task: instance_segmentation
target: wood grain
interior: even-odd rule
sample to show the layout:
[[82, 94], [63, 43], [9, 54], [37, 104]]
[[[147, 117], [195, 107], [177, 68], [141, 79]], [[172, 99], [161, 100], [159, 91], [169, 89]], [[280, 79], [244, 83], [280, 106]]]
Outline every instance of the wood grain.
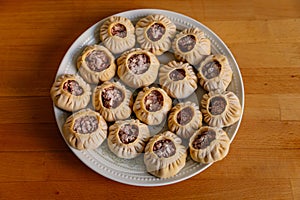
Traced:
[[[203, 0], [166, 0], [140, 1], [136, 0], [124, 1], [117, 0], [112, 3], [102, 0], [97, 1], [49, 0], [43, 1], [33, 0], [11, 1], [1, 1], [0, 34], [0, 136], [0, 199], [180, 199], [300, 199], [300, 22], [300, 1], [292, 0], [254, 0], [246, 1], [232, 0], [228, 1], [218, 0], [211, 1]], [[82, 32], [103, 18], [123, 11], [143, 8], [153, 8], [170, 10], [184, 14], [198, 20], [217, 34], [231, 50], [237, 61], [242, 74], [245, 88], [245, 107], [243, 119], [237, 135], [226, 158], [214, 164], [203, 172], [187, 180], [171, 185], [159, 187], [138, 187], [126, 185], [108, 179], [96, 173], [83, 164], [72, 152], [65, 143], [56, 125], [49, 91], [62, 58], [70, 46]]]
[[[171, 198], [176, 199], [239, 199], [236, 197], [247, 197], [247, 199], [293, 199], [293, 195], [291, 192], [291, 186], [288, 179], [242, 179], [238, 180], [226, 179], [216, 179], [212, 178], [208, 179], [198, 179], [192, 178], [179, 184], [155, 188], [143, 188], [125, 185], [108, 180], [103, 180], [99, 177], [98, 181], [89, 181], [81, 180], [79, 184], [74, 184], [74, 182], [67, 181], [27, 182], [16, 182], [2, 183], [0, 191], [2, 194], [3, 198], [10, 197], [10, 194], [16, 191], [20, 191], [23, 192], [22, 196], [18, 196], [17, 198], [31, 199], [33, 197], [37, 199], [39, 198], [48, 199], [102, 199], [139, 199], [143, 198], [152, 199], [162, 199], [167, 200]], [[158, 189], [167, 195], [162, 195], [156, 190]], [[114, 188], [110, 186], [114, 184]], [[177, 194], [173, 194], [175, 190]]]

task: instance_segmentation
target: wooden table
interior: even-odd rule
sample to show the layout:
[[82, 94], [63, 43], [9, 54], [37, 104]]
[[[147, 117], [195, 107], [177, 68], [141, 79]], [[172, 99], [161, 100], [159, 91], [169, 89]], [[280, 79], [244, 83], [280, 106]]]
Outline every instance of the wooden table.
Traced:
[[[209, 1], [200, 0], [176, 1], [169, 0], [141, 1], [91, 1], [55, 0], [49, 1], [27, 0], [10, 0], [1, 2], [0, 33], [0, 121], [1, 125], [0, 134], [0, 199], [148, 199], [225, 199], [300, 199], [300, 1], [294, 0], [275, 1], [265, 0], [240, 1], [236, 0], [226, 1], [221, 0]], [[203, 23], [219, 35], [232, 51], [241, 69], [245, 86], [245, 109], [242, 123], [228, 156], [220, 162], [216, 163], [203, 172], [185, 181], [173, 185], [158, 187], [135, 187], [112, 181], [94, 172], [83, 164], [70, 150], [63, 140], [55, 121], [49, 91], [62, 58], [73, 41], [86, 29], [103, 18], [119, 12], [140, 8], [154, 8], [171, 10], [191, 17]]]

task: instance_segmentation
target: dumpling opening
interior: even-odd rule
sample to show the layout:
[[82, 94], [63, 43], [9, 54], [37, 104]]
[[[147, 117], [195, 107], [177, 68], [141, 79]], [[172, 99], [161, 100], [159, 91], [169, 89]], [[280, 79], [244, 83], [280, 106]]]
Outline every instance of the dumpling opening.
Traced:
[[161, 39], [165, 33], [166, 29], [162, 24], [158, 23], [155, 23], [153, 24], [148, 28], [147, 33], [148, 38], [152, 41], [155, 42]]
[[185, 70], [183, 69], [176, 69], [172, 71], [169, 75], [170, 79], [174, 81], [176, 81], [183, 80], [186, 76]]
[[221, 65], [218, 61], [214, 60], [210, 62], [209, 62], [203, 66], [202, 70], [202, 74], [203, 74], [205, 78], [210, 79], [214, 78], [218, 76], [219, 76], [221, 69]]
[[209, 112], [213, 115], [219, 115], [223, 113], [225, 111], [227, 104], [226, 99], [225, 101], [224, 97], [220, 96], [216, 96], [216, 97], [211, 98], [209, 102], [209, 109], [208, 107]]
[[99, 50], [94, 50], [90, 52], [89, 52], [85, 59], [85, 61], [89, 69], [96, 72], [100, 72], [106, 69], [110, 66], [110, 61], [111, 61], [107, 54], [103, 51]]
[[174, 143], [169, 139], [164, 139], [157, 141], [153, 146], [153, 150], [156, 155], [160, 158], [162, 157], [167, 158], [173, 156], [176, 152], [176, 148]]
[[198, 149], [204, 149], [209, 146], [210, 146], [210, 143], [216, 139], [216, 135], [215, 131], [211, 130], [209, 130], [202, 132], [203, 133], [197, 135], [192, 144], [193, 148]]
[[73, 80], [66, 80], [68, 81], [64, 82], [63, 87], [64, 90], [73, 95], [78, 96], [82, 95], [84, 91], [82, 87], [81, 87], [77, 81]]
[[178, 45], [179, 49], [183, 52], [188, 52], [192, 50], [195, 46], [196, 42], [196, 39], [194, 35], [187, 35], [183, 37], [178, 40]]
[[137, 138], [139, 133], [139, 130], [137, 126], [135, 125], [126, 124], [124, 125], [120, 128], [120, 129], [118, 134], [120, 139], [122, 143], [127, 144], [134, 142]]
[[127, 30], [125, 26], [122, 24], [118, 23], [116, 24], [111, 28], [111, 32], [112, 36], [117, 36], [121, 38], [125, 38], [127, 35]]
[[94, 116], [84, 116], [75, 120], [73, 127], [73, 130], [78, 133], [83, 134], [88, 134], [92, 133], [96, 130], [98, 129], [98, 121], [96, 117]]
[[145, 106], [148, 111], [153, 112], [157, 111], [161, 109], [163, 105], [163, 99], [164, 101], [163, 95], [159, 92], [160, 91], [154, 90], [152, 91], [145, 97], [144, 102]]
[[194, 114], [193, 110], [189, 107], [187, 107], [183, 109], [177, 114], [177, 122], [181, 125], [183, 126], [188, 124], [192, 119]]
[[124, 98], [123, 92], [119, 89], [113, 86], [106, 88], [102, 91], [102, 98], [103, 106], [107, 108], [115, 108], [117, 107], [123, 102]]
[[150, 66], [150, 59], [148, 55], [144, 54], [134, 54], [129, 58], [127, 64], [128, 62], [128, 67], [133, 73], [137, 75], [145, 73], [149, 68]]

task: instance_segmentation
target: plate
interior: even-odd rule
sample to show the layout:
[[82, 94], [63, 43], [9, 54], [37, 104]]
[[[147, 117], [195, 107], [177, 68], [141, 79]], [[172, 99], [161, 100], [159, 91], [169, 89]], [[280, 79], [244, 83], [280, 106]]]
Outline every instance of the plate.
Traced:
[[[131, 160], [122, 159], [117, 157], [108, 149], [106, 140], [100, 147], [94, 150], [77, 150], [69, 146], [75, 155], [85, 164], [90, 168], [99, 174], [113, 180], [126, 184], [140, 186], [161, 186], [176, 183], [187, 179], [198, 174], [210, 166], [212, 164], [200, 164], [195, 162], [188, 156], [185, 167], [176, 175], [170, 178], [157, 178], [147, 173], [143, 161], [143, 155]], [[151, 9], [138, 9], [119, 13], [114, 15], [126, 17], [131, 20], [134, 24], [141, 18], [151, 14], [161, 14], [167, 16], [176, 26], [178, 31], [192, 27], [197, 27], [202, 30], [211, 42], [213, 54], [222, 54], [226, 56], [233, 71], [233, 78], [231, 83], [228, 88], [229, 91], [233, 91], [238, 97], [241, 103], [242, 109], [244, 111], [244, 90], [242, 78], [239, 68], [232, 54], [223, 41], [212, 31], [204, 25], [197, 21], [191, 18], [181, 14], [165, 10]], [[85, 31], [71, 46], [65, 55], [59, 67], [56, 77], [66, 73], [73, 74], [77, 73], [76, 66], [76, 62], [77, 58], [86, 46], [100, 43], [99, 34], [100, 25], [107, 19], [103, 19]], [[54, 106], [54, 111], [57, 124], [61, 133], [63, 125], [66, 119], [71, 114], [61, 110]], [[241, 121], [241, 117], [238, 122], [231, 126], [224, 129], [228, 134], [231, 141], [233, 140], [238, 130]], [[204, 90], [199, 86], [199, 89], [188, 98], [199, 105]], [[162, 56], [158, 56], [161, 63], [167, 63], [172, 57], [172, 53], [166, 53]], [[151, 127], [151, 134], [153, 135], [163, 130], [165, 127], [159, 126]], [[187, 146], [187, 140], [184, 144]]]

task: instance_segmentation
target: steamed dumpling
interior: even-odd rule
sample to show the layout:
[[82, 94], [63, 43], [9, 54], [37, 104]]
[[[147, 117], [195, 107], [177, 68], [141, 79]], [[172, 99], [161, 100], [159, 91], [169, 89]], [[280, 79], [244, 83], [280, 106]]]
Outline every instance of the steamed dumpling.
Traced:
[[186, 160], [187, 155], [185, 147], [181, 143], [181, 139], [173, 133], [169, 131], [164, 132], [156, 135], [151, 138], [147, 145], [145, 149], [144, 162], [146, 166], [147, 171], [151, 174], [157, 177], [162, 178], [166, 178], [171, 177], [175, 175], [185, 166]]
[[216, 127], [226, 127], [231, 125], [235, 123], [240, 119], [242, 112], [242, 110], [240, 102], [238, 98], [233, 92], [229, 91], [225, 91], [220, 93], [217, 91], [212, 91], [207, 94], [204, 94], [202, 99], [201, 102], [201, 111], [203, 114], [204, 120], [208, 125]]
[[99, 147], [107, 137], [107, 126], [106, 122], [102, 116], [97, 112], [93, 111], [89, 109], [84, 109], [75, 113], [68, 117], [63, 127], [63, 133], [64, 137], [68, 143], [70, 145], [74, 148], [81, 150], [86, 149], [94, 149]]
[[214, 127], [213, 127], [206, 126], [202, 127], [197, 131], [193, 134], [189, 141], [190, 156], [194, 161], [206, 164], [218, 161], [223, 159], [228, 153], [230, 145], [230, 140], [226, 132], [220, 128]]
[[160, 55], [167, 51], [171, 48], [172, 43], [171, 43], [173, 38], [174, 38], [176, 31], [176, 27], [174, 23], [165, 16], [163, 15], [157, 14], [153, 14], [155, 15], [150, 15], [141, 19], [137, 22], [135, 32], [137, 36], [137, 41], [141, 46], [141, 48], [149, 51], [156, 55]]
[[163, 65], [160, 67], [159, 74], [159, 82], [161, 86], [171, 97], [181, 99], [186, 98], [192, 94], [197, 88], [197, 78], [193, 70], [192, 66], [187, 63], [178, 62], [174, 61], [170, 61], [167, 65]]
[[117, 54], [121, 53], [134, 47], [135, 43], [135, 33], [134, 35], [135, 30], [133, 25], [130, 20], [124, 17], [118, 16], [112, 16], [109, 18], [101, 25], [100, 30], [100, 38], [106, 48], [108, 48], [112, 53]]
[[129, 159], [134, 158], [141, 154], [143, 151], [150, 137], [150, 133], [147, 125], [146, 125], [138, 120], [131, 119], [131, 120], [120, 121], [116, 121], [113, 125], [109, 127], [108, 146], [111, 151], [117, 156], [121, 158]]
[[90, 85], [86, 83], [80, 76], [72, 74], [64, 74], [66, 75], [62, 75], [56, 79], [51, 88], [50, 94], [53, 101], [56, 106], [62, 109], [70, 112], [77, 111], [86, 107], [90, 101], [91, 91]]
[[105, 120], [111, 122], [111, 121], [122, 120], [128, 118], [131, 114], [132, 98], [132, 94], [129, 90], [125, 88], [125, 86], [118, 82], [110, 82], [108, 81], [98, 86], [94, 89], [93, 98], [93, 105], [96, 111], [99, 111], [102, 116], [103, 116]]

